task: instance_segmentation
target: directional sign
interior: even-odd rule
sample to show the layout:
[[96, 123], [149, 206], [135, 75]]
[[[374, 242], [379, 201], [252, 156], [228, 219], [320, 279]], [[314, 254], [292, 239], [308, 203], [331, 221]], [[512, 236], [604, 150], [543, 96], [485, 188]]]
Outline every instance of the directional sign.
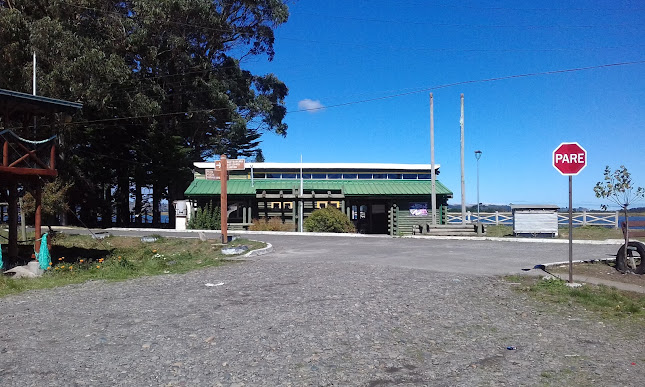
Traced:
[[585, 149], [576, 142], [570, 143], [561, 143], [553, 152], [553, 157], [552, 162], [554, 167], [563, 175], [570, 176], [577, 175], [583, 169], [584, 169], [587, 163], [587, 153]]
[[206, 180], [220, 180], [220, 175], [215, 173], [215, 170], [213, 169], [206, 169], [205, 172], [205, 176]]
[[[245, 160], [243, 159], [227, 159], [227, 170], [244, 170], [245, 168]], [[215, 171], [220, 171], [221, 169], [221, 161], [216, 159], [215, 164]]]

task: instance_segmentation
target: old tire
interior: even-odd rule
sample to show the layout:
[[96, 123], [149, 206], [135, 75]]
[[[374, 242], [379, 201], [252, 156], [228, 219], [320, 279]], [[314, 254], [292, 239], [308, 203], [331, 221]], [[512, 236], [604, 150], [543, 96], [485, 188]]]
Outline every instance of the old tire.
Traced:
[[[643, 243], [635, 241], [630, 241], [628, 245], [636, 250], [628, 251], [628, 256], [626, 262], [624, 255], [624, 251], [625, 245], [621, 246], [617, 253], [616, 260], [616, 269], [621, 272], [632, 272], [638, 274], [645, 274], [645, 265], [643, 262], [645, 258], [645, 246]], [[633, 269], [630, 265], [630, 252], [633, 257], [637, 266]]]

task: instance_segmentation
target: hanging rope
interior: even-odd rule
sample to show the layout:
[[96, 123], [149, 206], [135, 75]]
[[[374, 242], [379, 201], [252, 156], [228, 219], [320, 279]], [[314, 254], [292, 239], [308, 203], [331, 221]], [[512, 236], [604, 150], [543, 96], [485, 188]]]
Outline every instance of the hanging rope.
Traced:
[[48, 249], [47, 240], [47, 233], [42, 235], [40, 246], [40, 252], [34, 252], [36, 256], [40, 266], [42, 270], [47, 270], [51, 261], [51, 256]]

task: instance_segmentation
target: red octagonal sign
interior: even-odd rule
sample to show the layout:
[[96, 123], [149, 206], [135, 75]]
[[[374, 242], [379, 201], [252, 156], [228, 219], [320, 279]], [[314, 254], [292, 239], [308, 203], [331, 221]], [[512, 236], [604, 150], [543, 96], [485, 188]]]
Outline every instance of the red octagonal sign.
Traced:
[[587, 153], [585, 149], [576, 142], [570, 143], [561, 143], [553, 152], [553, 160], [552, 158], [553, 166], [563, 175], [577, 175], [581, 170], [585, 168], [587, 161]]

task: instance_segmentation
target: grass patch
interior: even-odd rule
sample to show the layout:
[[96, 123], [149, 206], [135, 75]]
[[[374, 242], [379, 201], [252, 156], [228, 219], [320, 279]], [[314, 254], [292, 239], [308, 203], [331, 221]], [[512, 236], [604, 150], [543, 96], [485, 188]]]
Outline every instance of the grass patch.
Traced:
[[[617, 239], [624, 239], [621, 230], [610, 227], [596, 226], [580, 226], [573, 228], [573, 239], [580, 240], [594, 240]], [[559, 227], [559, 239], [568, 239], [568, 235], [569, 231], [568, 226]]]
[[[159, 237], [155, 242], [145, 243], [138, 238], [122, 237], [109, 237], [102, 240], [96, 240], [88, 236], [63, 235], [56, 236], [51, 249], [52, 265], [42, 277], [33, 279], [16, 279], [6, 276], [0, 276], [0, 297], [35, 289], [44, 289], [95, 280], [120, 281], [145, 276], [183, 273], [208, 267], [219, 266], [229, 258], [221, 253], [221, 245], [214, 245], [214, 241], [202, 241], [198, 239], [173, 239]], [[236, 240], [226, 245], [231, 247], [245, 245], [252, 249], [264, 247], [264, 243], [245, 240]]]
[[[595, 240], [618, 239], [624, 239], [621, 230], [609, 227], [597, 226], [580, 226], [573, 228], [573, 239], [578, 240]], [[514, 237], [513, 231], [513, 227], [509, 225], [485, 225], [486, 236], [493, 237]], [[558, 228], [558, 239], [568, 239], [568, 226], [564, 226]]]
[[507, 281], [517, 284], [516, 290], [523, 293], [528, 294], [542, 302], [548, 302], [556, 304], [572, 304], [580, 306], [607, 319], [612, 318], [637, 322], [645, 326], [645, 295], [620, 290], [602, 285], [582, 285], [581, 287], [573, 288], [566, 286], [566, 282], [558, 279], [543, 280], [535, 277], [521, 276], [507, 276]]

